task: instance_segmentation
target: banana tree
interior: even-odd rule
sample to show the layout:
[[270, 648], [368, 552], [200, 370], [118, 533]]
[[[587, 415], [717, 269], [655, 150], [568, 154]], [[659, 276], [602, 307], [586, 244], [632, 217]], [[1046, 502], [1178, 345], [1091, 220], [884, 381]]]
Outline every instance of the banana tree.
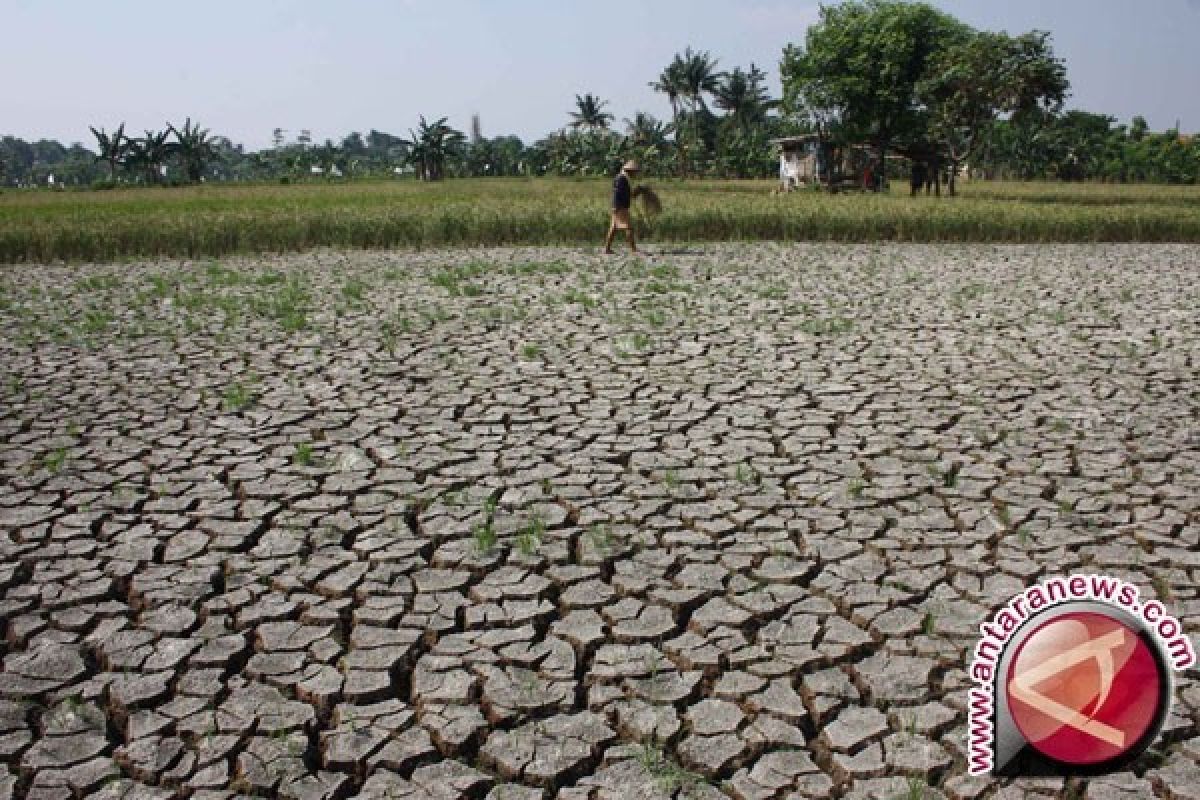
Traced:
[[158, 132], [147, 131], [144, 137], [130, 140], [131, 148], [128, 161], [141, 170], [149, 183], [160, 183], [162, 176], [162, 169], [166, 161], [176, 151], [176, 145], [169, 141], [170, 130]]
[[130, 152], [131, 141], [124, 135], [124, 122], [110, 136], [102, 127], [99, 131], [94, 127], [89, 127], [97, 141], [99, 153], [95, 158], [96, 162], [106, 162], [109, 167], [109, 179], [115, 182], [117, 169]]
[[192, 125], [189, 117], [181, 130], [168, 123], [168, 132], [174, 135], [176, 140], [173, 145], [182, 163], [189, 182], [199, 182], [203, 176], [205, 169], [217, 156], [214, 140], [209, 135], [209, 130]]
[[409, 159], [416, 169], [420, 180], [439, 181], [444, 177], [446, 160], [467, 140], [463, 133], [449, 126], [445, 116], [429, 124], [422, 115], [416, 132], [410, 130], [411, 139], [407, 143], [410, 149]]

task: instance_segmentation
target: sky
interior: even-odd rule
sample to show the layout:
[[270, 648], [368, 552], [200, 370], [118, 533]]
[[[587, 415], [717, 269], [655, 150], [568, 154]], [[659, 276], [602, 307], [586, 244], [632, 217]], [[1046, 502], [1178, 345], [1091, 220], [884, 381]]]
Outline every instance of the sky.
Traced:
[[[590, 92], [607, 101], [619, 125], [641, 109], [669, 119], [669, 103], [647, 86], [685, 46], [710, 52], [724, 69], [755, 63], [769, 73], [772, 93], [779, 96], [778, 64], [785, 44], [803, 42], [806, 28], [818, 18], [819, 3], [806, 0], [353, 0], [206, 0], [202, 4], [151, 0], [0, 0], [0, 134], [93, 144], [88, 125], [112, 129], [124, 120], [128, 134], [192, 120], [253, 150], [269, 146], [274, 128], [283, 128], [290, 140], [307, 128], [316, 142], [374, 129], [405, 136], [421, 114], [469, 131], [472, 114], [479, 114], [484, 136], [516, 134], [529, 143], [567, 124], [576, 94]], [[1072, 91], [1067, 107], [1108, 114], [1125, 123], [1140, 113], [1155, 131], [1179, 124], [1185, 132], [1200, 130], [1200, 0], [934, 0], [933, 4], [977, 28], [1021, 33], [1035, 28], [1052, 32], [1055, 52], [1066, 61]]]

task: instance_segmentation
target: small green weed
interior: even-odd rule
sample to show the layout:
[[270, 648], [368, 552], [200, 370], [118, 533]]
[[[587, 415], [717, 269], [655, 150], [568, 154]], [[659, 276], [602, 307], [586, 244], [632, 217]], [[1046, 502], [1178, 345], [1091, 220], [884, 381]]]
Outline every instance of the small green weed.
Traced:
[[254, 391], [246, 384], [238, 380], [226, 387], [223, 395], [222, 402], [224, 409], [231, 412], [239, 412], [250, 406], [256, 399]]
[[546, 528], [540, 517], [535, 516], [528, 525], [519, 532], [516, 541], [517, 550], [524, 556], [532, 557], [537, 551], [541, 544], [543, 534]]
[[60, 447], [42, 456], [42, 465], [46, 470], [52, 474], [56, 474], [61, 471], [66, 461], [67, 455], [66, 448]]
[[292, 461], [299, 466], [311, 466], [314, 461], [314, 452], [313, 445], [309, 443], [301, 443], [296, 446]]
[[365, 303], [366, 284], [361, 280], [357, 279], [350, 279], [345, 282], [341, 289], [341, 293], [344, 300], [353, 307], [363, 307]]

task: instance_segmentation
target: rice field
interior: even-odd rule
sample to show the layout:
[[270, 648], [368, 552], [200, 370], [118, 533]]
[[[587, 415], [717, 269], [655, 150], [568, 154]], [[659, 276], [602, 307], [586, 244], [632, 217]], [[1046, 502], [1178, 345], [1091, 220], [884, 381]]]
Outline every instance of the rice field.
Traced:
[[[412, 182], [198, 187], [177, 189], [133, 189], [104, 192], [0, 191], [0, 263], [104, 261], [155, 256], [215, 256], [232, 253], [288, 252], [328, 246], [353, 248], [597, 244], [604, 233], [609, 189], [608, 179], [454, 179], [433, 185]], [[1127, 186], [984, 182], [963, 185], [960, 198], [909, 197], [905, 183], [894, 182], [892, 194], [833, 196], [807, 191], [775, 196], [773, 181], [651, 181], [666, 206], [662, 215], [637, 221], [642, 240], [665, 242], [740, 241], [1053, 242], [1200, 242], [1200, 187]]]

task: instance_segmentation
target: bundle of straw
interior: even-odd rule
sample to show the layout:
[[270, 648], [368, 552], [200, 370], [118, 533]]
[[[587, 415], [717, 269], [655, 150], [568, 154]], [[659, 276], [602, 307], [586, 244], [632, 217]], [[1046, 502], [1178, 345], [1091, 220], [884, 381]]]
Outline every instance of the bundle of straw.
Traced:
[[662, 212], [662, 204], [660, 199], [656, 192], [648, 186], [642, 186], [637, 188], [637, 196], [640, 198], [643, 212], [649, 216], [655, 216]]

